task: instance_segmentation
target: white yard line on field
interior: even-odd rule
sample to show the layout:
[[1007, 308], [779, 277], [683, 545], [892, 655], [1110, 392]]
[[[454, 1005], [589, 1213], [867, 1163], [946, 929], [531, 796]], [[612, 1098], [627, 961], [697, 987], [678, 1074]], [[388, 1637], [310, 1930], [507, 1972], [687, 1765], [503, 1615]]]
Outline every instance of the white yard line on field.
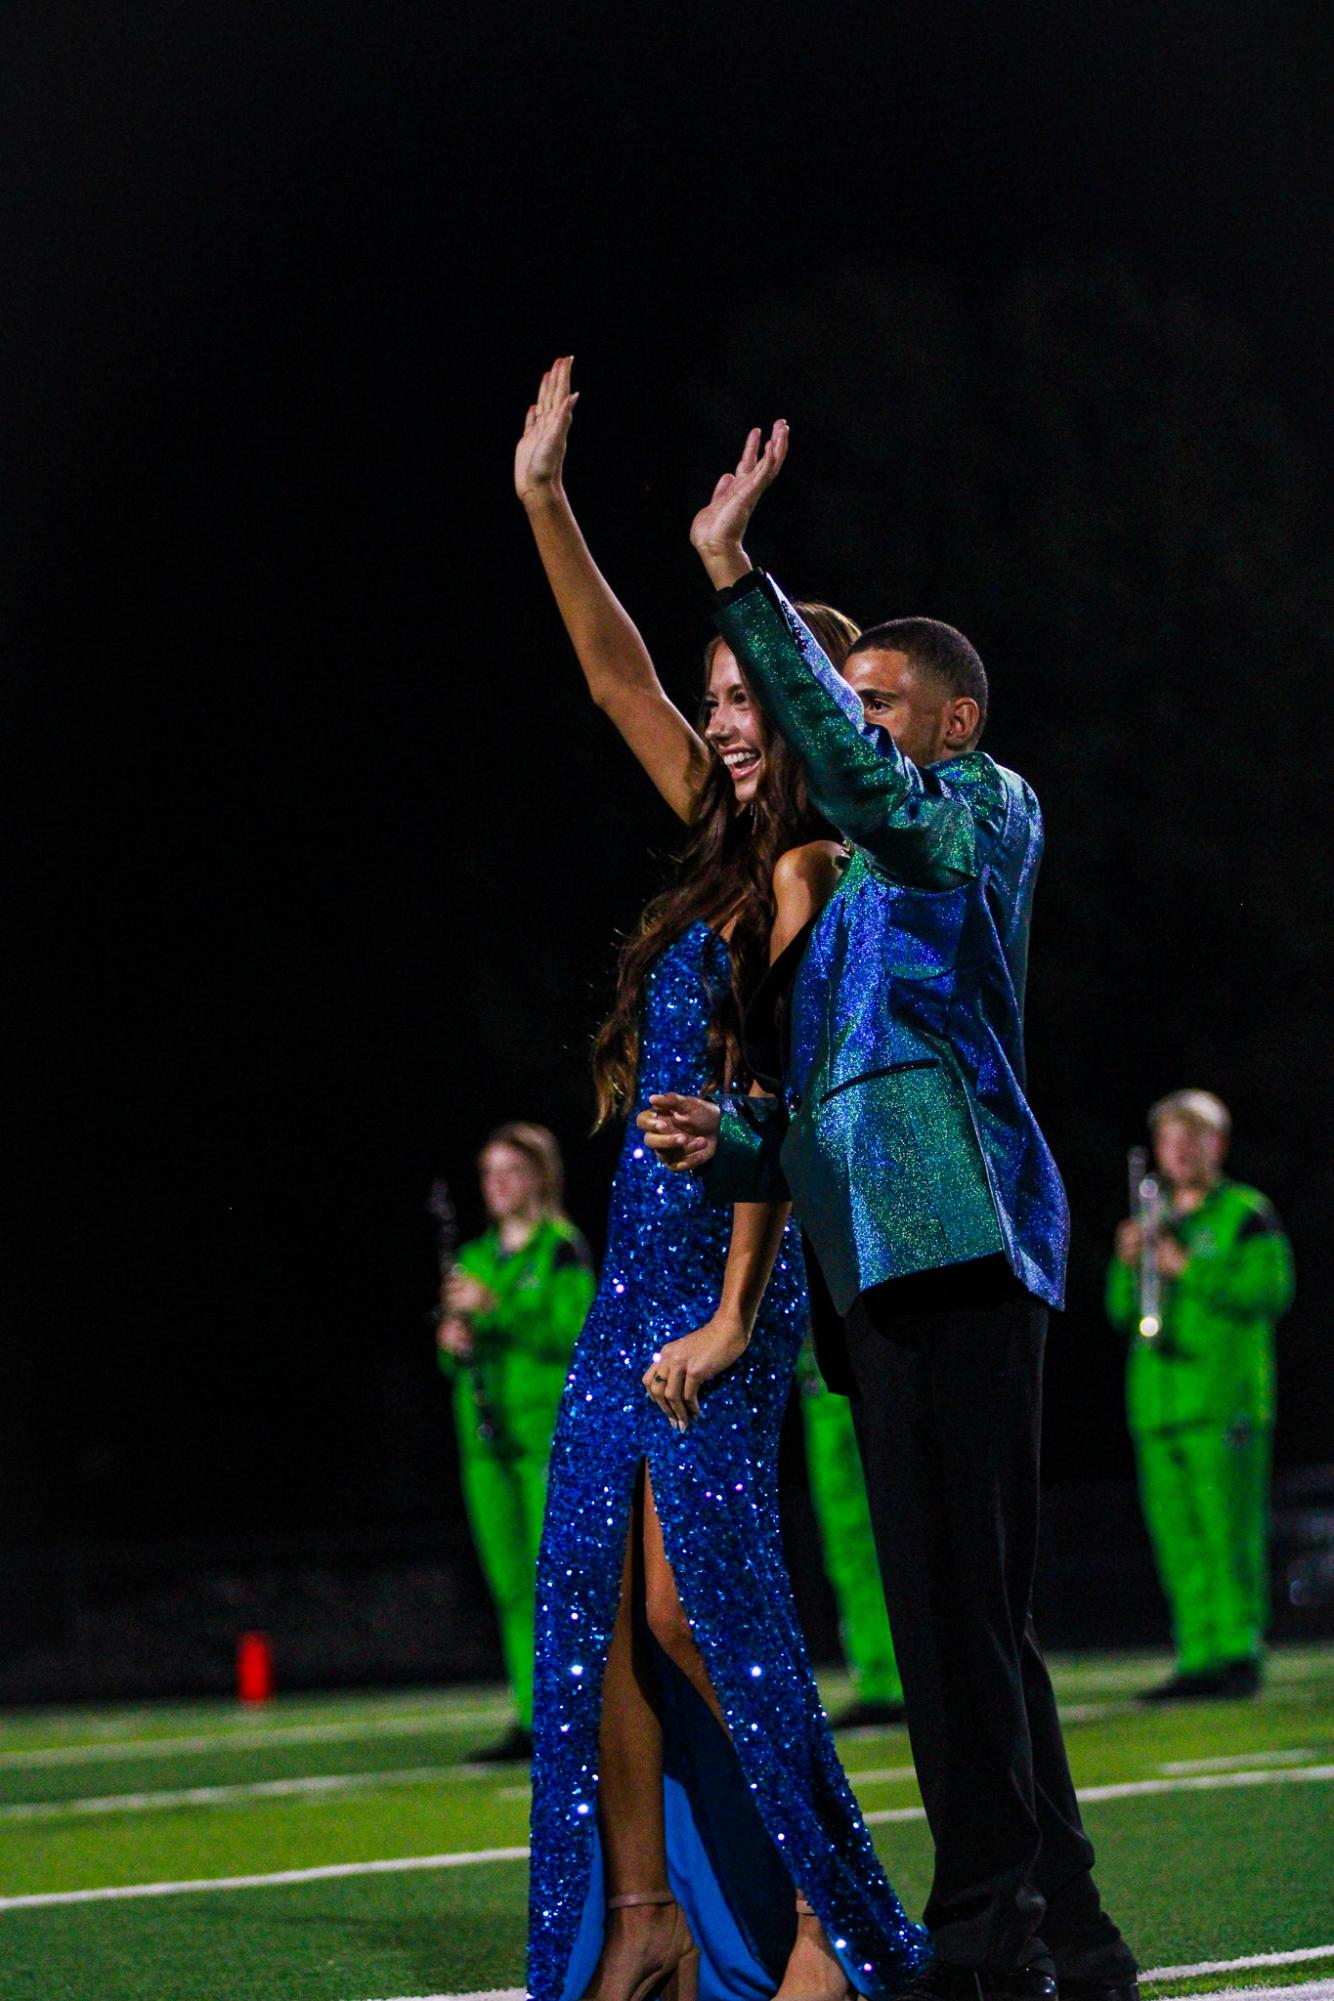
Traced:
[[526, 1990], [522, 1988], [474, 1991], [460, 1994], [413, 1997], [397, 1997], [395, 2001], [525, 2001]]
[[527, 1846], [328, 1865], [254, 1875], [150, 1883], [0, 1897], [0, 1912], [81, 1903], [160, 1897], [190, 1893], [272, 1888], [368, 1875], [403, 1873], [528, 1860]]
[[[1153, 1983], [1225, 1972], [1235, 1972], [1302, 1963], [1334, 1956], [1334, 1944], [1301, 1951], [1262, 1955], [1228, 1961], [1211, 1962], [1192, 1967], [1161, 1968], [1139, 1974], [1141, 1983]], [[1334, 1980], [1322, 1980], [1278, 1987], [1230, 1988], [1195, 1996], [1192, 2001], [1251, 2001], [1258, 1996], [1270, 2001], [1279, 1996], [1282, 2001], [1334, 2001]], [[516, 1988], [411, 1997], [396, 1997], [394, 2001], [525, 2001], [525, 1989]], [[1169, 1997], [1157, 1996], [1154, 2001], [1169, 2001]]]
[[1103, 1720], [1107, 1718], [1135, 1713], [1141, 1706], [1133, 1699], [1084, 1702], [1070, 1702], [1058, 1701], [1059, 1714], [1063, 1722], [1083, 1722]]
[[[360, 1875], [471, 1866], [528, 1859], [527, 1847], [465, 1851], [443, 1855], [340, 1864], [238, 1877], [212, 1878], [0, 1897], [0, 1911], [95, 1901], [238, 1889], [263, 1888]], [[1191, 1776], [1079, 1788], [1076, 1796], [1084, 1803], [1250, 1786], [1334, 1780], [1333, 1765]], [[867, 1812], [863, 1817], [869, 1826], [922, 1820], [926, 1816], [921, 1806]], [[1193, 1977], [1190, 1969], [1165, 1969], [1160, 1977]], [[1259, 1959], [1245, 1964], [1260, 1965], [1288, 1963], [1281, 1954], [1277, 1959]], [[1295, 1957], [1322, 1956], [1325, 1948]]]
[[[1187, 1792], [1334, 1780], [1334, 1764], [1316, 1766], [1207, 1773], [1079, 1787], [1076, 1794], [1081, 1803], [1092, 1803]], [[863, 1817], [868, 1825], [886, 1825], [923, 1819], [925, 1810], [919, 1806], [867, 1812]]]
[[460, 1994], [413, 1997], [396, 1997], [394, 2001], [526, 2001], [526, 1990], [522, 1988], [475, 1991]]
[[[1277, 2001], [1280, 1996], [1282, 2001], [1334, 2001], [1334, 1978], [1317, 1981], [1246, 1988], [1227, 1988], [1190, 1996], [1188, 2001]], [[1158, 1997], [1158, 2001], [1172, 2001], [1169, 1995]]]
[[1158, 1767], [1160, 1772], [1170, 1775], [1180, 1775], [1196, 1772], [1221, 1771], [1275, 1765], [1310, 1763], [1320, 1755], [1315, 1749], [1257, 1751], [1190, 1760], [1165, 1762]]
[[1142, 1972], [1139, 1977], [1142, 1984], [1156, 1984], [1170, 1980], [1194, 1979], [1216, 1974], [1259, 1970], [1264, 1968], [1297, 1965], [1314, 1960], [1334, 1957], [1334, 1943], [1302, 1949], [1276, 1952], [1239, 1958], [1165, 1967]]
[[1314, 1766], [1219, 1772], [1119, 1783], [1078, 1789], [1077, 1796], [1081, 1802], [1105, 1801], [1187, 1791], [1200, 1791], [1306, 1782], [1320, 1783], [1334, 1780], [1334, 1763]]
[[[372, 1788], [467, 1782], [477, 1784], [495, 1775], [493, 1769], [479, 1764], [388, 1769], [369, 1772], [303, 1776], [284, 1779], [36, 1801], [0, 1802], [0, 1821], [54, 1820], [64, 1817], [191, 1807], [212, 1807], [259, 1799], [324, 1795]], [[849, 1772], [853, 1786], [908, 1781], [916, 1776], [912, 1765]], [[497, 1789], [490, 1797], [500, 1800], [527, 1800], [532, 1792], [529, 1783], [515, 1784]]]
[[[1192, 2001], [1255, 2001], [1255, 1997], [1263, 1997], [1263, 2001], [1334, 2001], [1334, 1980], [1322, 1980], [1291, 1985], [1214, 1990], [1192, 1997]], [[394, 2001], [524, 2001], [525, 1989], [516, 1988], [423, 1996], [396, 1997]], [[1252, 1960], [1233, 1963], [1239, 1968], [1253, 1965]], [[1158, 1977], [1141, 1974], [1141, 1981]], [[1170, 2001], [1170, 1997], [1158, 1997], [1156, 2001]], [[1313, 1955], [1298, 1955], [1300, 1959]]]
[[258, 1799], [308, 1795], [325, 1795], [378, 1787], [410, 1786], [478, 1779], [475, 1769], [433, 1766], [347, 1774], [311, 1775], [287, 1779], [32, 1802], [0, 1803], [0, 1819], [25, 1821], [192, 1806], [214, 1806]]
[[451, 1733], [475, 1728], [479, 1723], [494, 1723], [503, 1712], [443, 1712], [438, 1716], [389, 1717], [377, 1721], [264, 1727], [235, 1728], [221, 1732], [0, 1752], [0, 1772], [15, 1768], [31, 1768], [166, 1757], [190, 1754], [262, 1749], [274, 1745], [295, 1745], [354, 1741], [383, 1736], [414, 1736]]

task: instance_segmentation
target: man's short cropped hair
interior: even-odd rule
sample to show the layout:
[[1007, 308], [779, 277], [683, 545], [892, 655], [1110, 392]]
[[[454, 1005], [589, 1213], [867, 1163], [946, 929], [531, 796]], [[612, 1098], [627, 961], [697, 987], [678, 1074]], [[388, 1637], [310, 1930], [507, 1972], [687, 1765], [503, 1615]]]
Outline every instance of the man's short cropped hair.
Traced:
[[917, 671], [935, 681], [951, 695], [966, 696], [976, 703], [980, 720], [967, 748], [973, 748], [982, 736], [988, 713], [988, 680], [981, 658], [966, 637], [951, 625], [935, 619], [913, 616], [884, 621], [863, 631], [850, 650], [849, 657], [868, 650], [895, 650], [903, 652]]

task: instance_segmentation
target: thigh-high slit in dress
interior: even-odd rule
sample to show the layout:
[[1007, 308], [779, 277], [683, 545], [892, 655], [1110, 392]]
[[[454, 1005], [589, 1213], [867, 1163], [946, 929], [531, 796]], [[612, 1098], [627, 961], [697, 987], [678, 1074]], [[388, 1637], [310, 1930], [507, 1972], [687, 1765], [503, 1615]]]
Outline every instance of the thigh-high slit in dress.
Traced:
[[640, 1380], [657, 1348], [707, 1322], [719, 1302], [732, 1211], [709, 1203], [698, 1179], [666, 1170], [642, 1143], [633, 1119], [654, 1091], [700, 1092], [705, 1083], [711, 1005], [728, 981], [727, 947], [715, 931], [697, 922], [662, 953], [645, 981], [636, 1100], [613, 1185], [607, 1250], [597, 1295], [577, 1345], [555, 1432], [538, 1577], [529, 1957], [533, 2001], [575, 2001], [587, 1990], [602, 1944], [605, 1900], [596, 1807], [601, 1684], [619, 1600], [625, 1545], [640, 1464], [646, 1464], [678, 1593], [727, 1723], [731, 1747], [699, 1696], [659, 1652], [654, 1655], [664, 1737], [664, 1807], [670, 1880], [701, 1950], [700, 2001], [757, 2001], [774, 1993], [794, 1937], [794, 1882], [805, 1893], [859, 1992], [889, 1995], [926, 1959], [925, 1935], [908, 1921], [880, 1865], [833, 1746], [799, 1626], [780, 1540], [776, 1459], [781, 1421], [808, 1315], [799, 1239], [790, 1225], [746, 1355], [703, 1393], [700, 1417], [679, 1435], [647, 1396]]

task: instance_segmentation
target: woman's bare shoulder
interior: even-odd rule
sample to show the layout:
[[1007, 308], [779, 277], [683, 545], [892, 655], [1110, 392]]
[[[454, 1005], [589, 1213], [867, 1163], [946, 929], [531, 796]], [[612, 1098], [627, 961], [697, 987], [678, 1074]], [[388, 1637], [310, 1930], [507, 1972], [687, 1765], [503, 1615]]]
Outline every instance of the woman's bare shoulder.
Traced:
[[832, 839], [817, 839], [787, 850], [778, 859], [773, 870], [773, 883], [776, 896], [781, 899], [785, 892], [813, 892], [826, 896], [836, 884], [846, 857], [841, 845]]

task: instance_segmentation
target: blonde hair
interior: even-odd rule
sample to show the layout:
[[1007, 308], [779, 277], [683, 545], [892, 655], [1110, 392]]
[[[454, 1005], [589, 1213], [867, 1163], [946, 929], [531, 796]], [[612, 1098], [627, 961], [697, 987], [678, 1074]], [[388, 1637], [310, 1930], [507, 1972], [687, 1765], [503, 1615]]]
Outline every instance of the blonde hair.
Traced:
[[537, 1168], [541, 1183], [541, 1205], [543, 1216], [566, 1220], [564, 1206], [564, 1170], [561, 1152], [555, 1136], [548, 1128], [532, 1122], [512, 1121], [501, 1125], [488, 1135], [480, 1153], [495, 1145], [504, 1145], [520, 1152]]
[[1199, 1125], [1227, 1139], [1231, 1131], [1231, 1116], [1225, 1104], [1213, 1093], [1199, 1089], [1183, 1089], [1169, 1094], [1155, 1103], [1148, 1112], [1148, 1124], [1152, 1131], [1164, 1119], [1176, 1119]]

